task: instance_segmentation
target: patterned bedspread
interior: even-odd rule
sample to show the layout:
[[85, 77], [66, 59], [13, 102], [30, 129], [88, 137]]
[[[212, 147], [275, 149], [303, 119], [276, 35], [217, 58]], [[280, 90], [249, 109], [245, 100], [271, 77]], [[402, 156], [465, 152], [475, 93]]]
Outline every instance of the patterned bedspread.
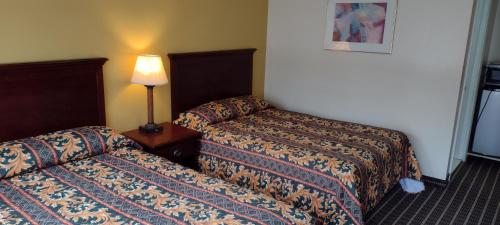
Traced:
[[[310, 224], [315, 222], [313, 217], [291, 206], [267, 196], [198, 173], [153, 155], [129, 148], [123, 148], [87, 158], [7, 177], [0, 180], [0, 224], [178, 224]], [[44, 155], [33, 157], [29, 150], [22, 153], [18, 150], [22, 148], [20, 142], [15, 142], [0, 146], [0, 153], [4, 157], [3, 172], [16, 170], [13, 165], [22, 166], [34, 158], [39, 162], [45, 161]], [[72, 149], [79, 146], [98, 146], [99, 139], [76, 138], [60, 139], [56, 142]], [[58, 148], [52, 148], [53, 152], [60, 156], [67, 151], [58, 152]], [[25, 147], [27, 142], [21, 142]]]
[[[415, 155], [407, 138], [402, 132], [352, 123], [330, 120], [272, 108], [268, 108], [231, 119], [214, 123], [206, 123], [202, 126], [198, 124], [190, 125], [189, 122], [195, 122], [203, 116], [197, 108], [185, 115], [190, 119], [179, 119], [178, 123], [204, 132], [200, 161], [203, 172], [271, 196], [279, 200], [292, 203], [296, 206], [315, 215], [326, 223], [333, 224], [363, 224], [363, 216], [377, 205], [388, 191], [397, 184], [400, 179], [409, 178], [420, 180], [421, 175]], [[218, 105], [212, 112], [222, 111]]]

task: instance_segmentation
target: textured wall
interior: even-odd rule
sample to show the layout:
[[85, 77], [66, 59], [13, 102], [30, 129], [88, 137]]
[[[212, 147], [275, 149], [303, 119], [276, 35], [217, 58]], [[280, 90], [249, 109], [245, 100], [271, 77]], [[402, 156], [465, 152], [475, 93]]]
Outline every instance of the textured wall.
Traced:
[[[258, 48], [255, 59], [254, 94], [263, 96], [267, 14], [267, 0], [147, 0], [143, 1], [129, 0], [88, 0], [84, 1], [50, 0], [43, 1], [33, 0], [21, 0], [19, 1], [0, 1], [0, 63], [5, 63], [92, 57], [106, 57], [110, 59], [104, 66], [107, 119], [109, 126], [122, 130], [130, 129], [147, 122], [146, 101], [146, 90], [143, 86], [129, 84], [137, 54], [148, 53], [162, 55], [168, 72], [168, 61], [165, 55], [169, 52], [178, 52], [229, 49], [253, 47]], [[157, 123], [170, 120], [170, 93], [169, 84], [155, 89], [155, 114]]]

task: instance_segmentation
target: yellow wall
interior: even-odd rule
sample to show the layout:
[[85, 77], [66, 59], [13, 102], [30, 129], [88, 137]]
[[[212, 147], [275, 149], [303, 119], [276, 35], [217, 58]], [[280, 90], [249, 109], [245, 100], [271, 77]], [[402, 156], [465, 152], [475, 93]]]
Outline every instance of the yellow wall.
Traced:
[[[144, 86], [129, 84], [137, 54], [146, 53], [163, 55], [167, 72], [169, 68], [166, 53], [242, 48], [253, 47], [258, 49], [255, 57], [254, 80], [254, 95], [263, 96], [267, 14], [267, 0], [90, 0], [80, 1], [74, 0], [0, 0], [0, 63], [5, 63], [95, 57], [106, 57], [110, 60], [104, 65], [107, 121], [109, 126], [122, 131], [134, 128], [147, 121], [146, 102], [146, 92]], [[170, 85], [155, 87], [155, 112], [156, 122], [170, 121]]]

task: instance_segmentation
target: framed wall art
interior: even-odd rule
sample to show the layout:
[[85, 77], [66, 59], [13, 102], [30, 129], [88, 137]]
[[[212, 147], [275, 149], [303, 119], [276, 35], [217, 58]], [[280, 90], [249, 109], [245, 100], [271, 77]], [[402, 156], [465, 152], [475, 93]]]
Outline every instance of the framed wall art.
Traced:
[[353, 51], [383, 53], [391, 53], [392, 49], [396, 16], [397, 4], [397, 0], [329, 0], [328, 7], [324, 48], [330, 50]]

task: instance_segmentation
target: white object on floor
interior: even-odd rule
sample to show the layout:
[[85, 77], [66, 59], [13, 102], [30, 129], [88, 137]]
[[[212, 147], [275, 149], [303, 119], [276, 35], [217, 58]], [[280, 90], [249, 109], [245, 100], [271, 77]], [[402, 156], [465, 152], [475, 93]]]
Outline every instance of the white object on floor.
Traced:
[[400, 184], [402, 188], [405, 192], [412, 193], [419, 193], [425, 190], [425, 186], [423, 182], [408, 178], [404, 178], [400, 180]]

